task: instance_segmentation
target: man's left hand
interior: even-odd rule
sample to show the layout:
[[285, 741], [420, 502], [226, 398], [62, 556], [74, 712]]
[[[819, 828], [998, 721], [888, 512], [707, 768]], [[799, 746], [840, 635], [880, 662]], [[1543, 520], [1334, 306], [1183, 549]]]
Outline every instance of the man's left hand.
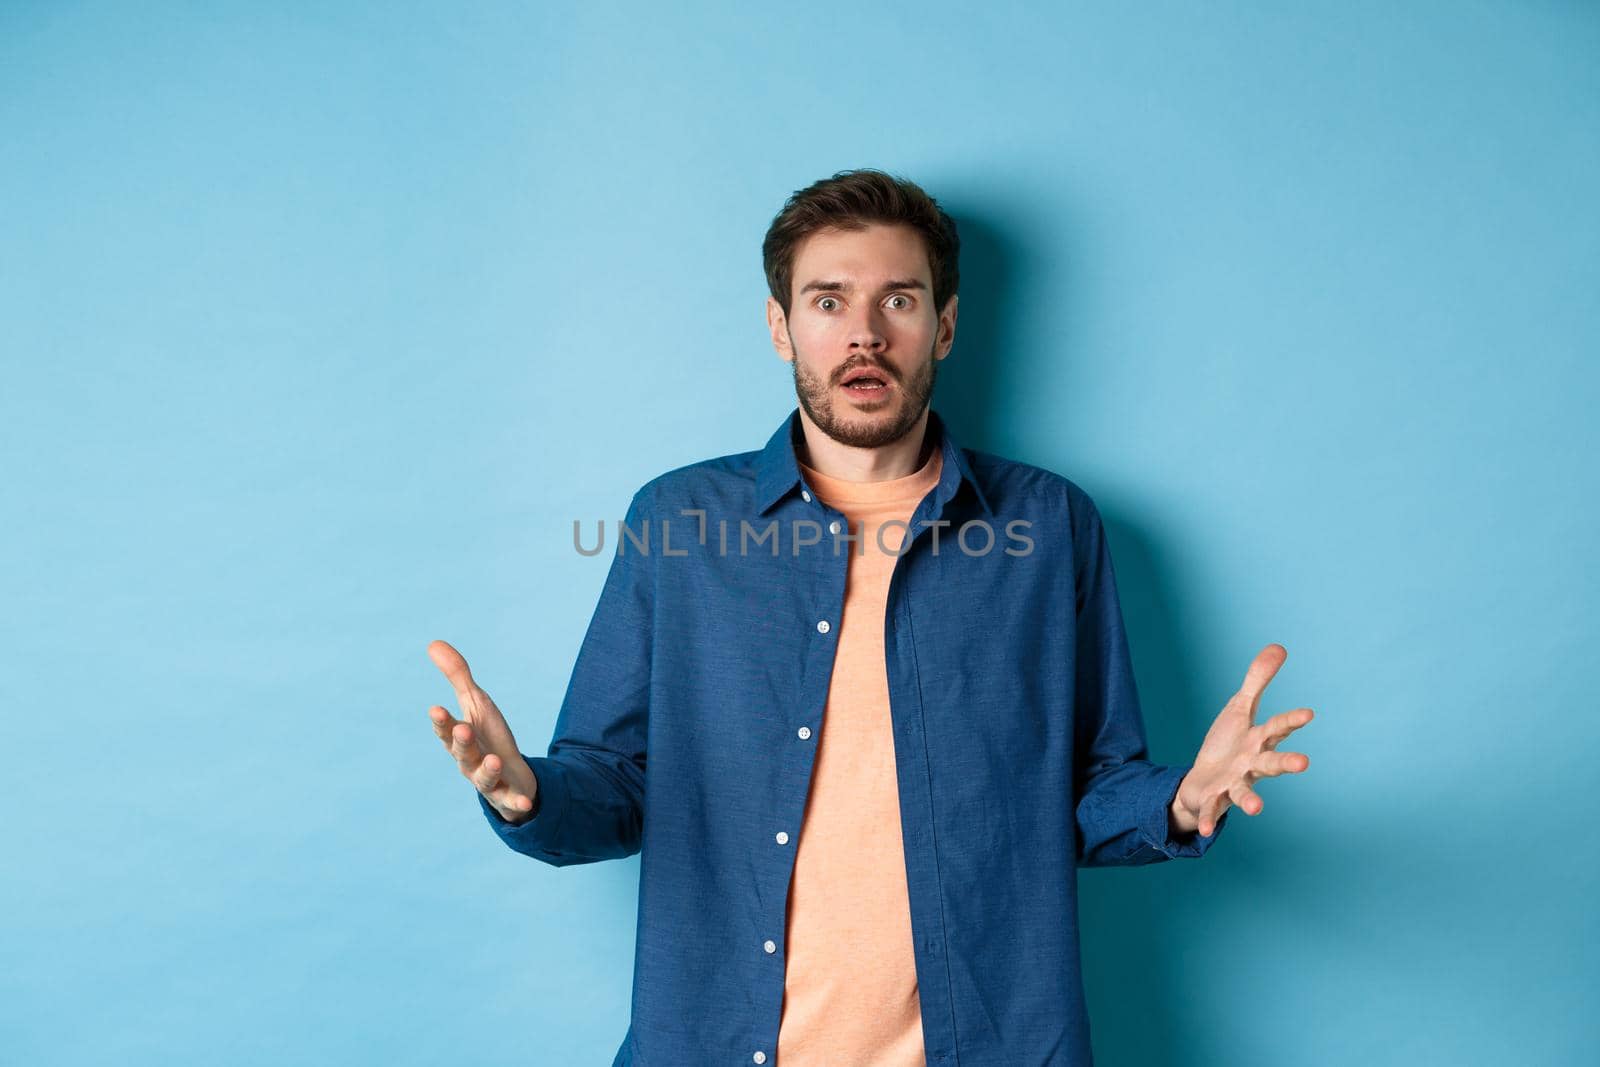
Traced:
[[1297, 729], [1311, 721], [1315, 713], [1309, 708], [1298, 708], [1278, 714], [1259, 725], [1253, 723], [1262, 692], [1286, 659], [1286, 648], [1275, 643], [1267, 645], [1251, 663], [1242, 687], [1227, 703], [1209, 729], [1193, 765], [1181, 783], [1168, 813], [1173, 830], [1184, 834], [1198, 829], [1202, 837], [1215, 832], [1217, 822], [1232, 804], [1254, 817], [1265, 805], [1252, 786], [1256, 780], [1286, 773], [1301, 773], [1309, 767], [1309, 756], [1299, 752], [1278, 752], [1275, 747]]

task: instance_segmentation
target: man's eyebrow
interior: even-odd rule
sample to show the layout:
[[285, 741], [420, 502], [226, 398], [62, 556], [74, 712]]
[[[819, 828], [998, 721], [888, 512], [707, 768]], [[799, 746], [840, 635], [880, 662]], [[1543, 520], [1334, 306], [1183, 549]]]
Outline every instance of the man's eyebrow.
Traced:
[[[804, 284], [798, 293], [802, 295], [814, 291], [846, 292], [853, 287], [841, 281], [821, 280], [814, 280]], [[884, 283], [880, 291], [903, 290], [927, 290], [927, 286], [917, 278], [907, 279], [891, 280]]]

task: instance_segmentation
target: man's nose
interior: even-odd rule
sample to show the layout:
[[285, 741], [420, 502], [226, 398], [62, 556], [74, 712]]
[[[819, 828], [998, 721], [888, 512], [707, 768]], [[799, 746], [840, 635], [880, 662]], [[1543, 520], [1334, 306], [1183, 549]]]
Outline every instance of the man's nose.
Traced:
[[880, 351], [885, 346], [886, 342], [883, 324], [876, 307], [868, 307], [850, 323], [849, 342], [852, 350]]

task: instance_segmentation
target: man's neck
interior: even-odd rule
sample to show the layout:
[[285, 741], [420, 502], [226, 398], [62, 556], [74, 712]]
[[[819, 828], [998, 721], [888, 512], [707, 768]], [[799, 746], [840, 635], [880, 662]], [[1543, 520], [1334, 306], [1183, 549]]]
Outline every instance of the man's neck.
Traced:
[[901, 478], [916, 473], [927, 460], [933, 443], [927, 439], [928, 409], [924, 408], [921, 416], [908, 432], [897, 440], [876, 448], [853, 447], [835, 440], [824, 433], [801, 407], [800, 412], [804, 442], [798, 458], [801, 462], [824, 475], [848, 481], [871, 482]]

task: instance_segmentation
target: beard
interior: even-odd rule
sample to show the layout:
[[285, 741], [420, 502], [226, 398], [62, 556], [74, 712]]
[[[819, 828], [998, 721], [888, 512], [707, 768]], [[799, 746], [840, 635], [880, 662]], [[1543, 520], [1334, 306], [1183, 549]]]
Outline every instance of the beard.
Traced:
[[[791, 362], [798, 401], [807, 414], [822, 432], [839, 443], [856, 448], [878, 448], [901, 439], [914, 427], [929, 404], [936, 380], [939, 360], [933, 358], [933, 348], [907, 379], [902, 379], [896, 369], [886, 362], [851, 360], [840, 366], [828, 380], [818, 376], [803, 367], [790, 335], [791, 350], [797, 354]], [[841, 413], [834, 406], [834, 386], [847, 374], [863, 366], [894, 383], [895, 407], [867, 414]]]

